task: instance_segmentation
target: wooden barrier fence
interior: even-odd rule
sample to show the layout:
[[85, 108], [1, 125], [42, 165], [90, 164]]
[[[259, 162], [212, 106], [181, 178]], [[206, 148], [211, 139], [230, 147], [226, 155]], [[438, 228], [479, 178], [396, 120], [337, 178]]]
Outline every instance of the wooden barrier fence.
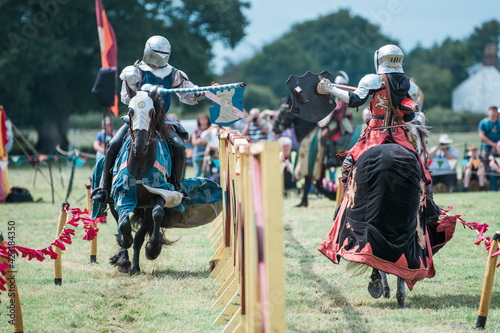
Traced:
[[215, 240], [212, 248], [216, 251], [210, 261], [211, 276], [220, 287], [217, 293], [217, 299], [213, 306], [223, 309], [213, 324], [225, 324], [223, 332], [285, 332], [284, 256], [282, 213], [282, 201], [283, 177], [281, 173], [279, 157], [280, 148], [278, 142], [267, 142], [249, 143], [247, 139], [236, 132], [221, 131], [219, 156], [220, 160], [221, 183], [224, 193], [224, 210], [222, 216], [214, 225], [211, 235]]

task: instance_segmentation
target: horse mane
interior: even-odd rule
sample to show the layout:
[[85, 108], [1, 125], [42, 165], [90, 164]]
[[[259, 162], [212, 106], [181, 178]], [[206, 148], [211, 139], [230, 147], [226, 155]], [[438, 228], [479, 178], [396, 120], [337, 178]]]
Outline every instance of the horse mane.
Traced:
[[165, 138], [169, 137], [167, 136], [169, 127], [166, 122], [166, 113], [164, 109], [164, 103], [163, 99], [155, 94], [153, 96], [149, 96], [152, 98], [154, 105], [155, 111], [155, 119], [153, 119], [155, 125], [154, 130], [156, 131]]
[[428, 139], [430, 135], [430, 131], [431, 127], [425, 125], [425, 117], [420, 117], [408, 122], [406, 122], [407, 127], [411, 130], [411, 128], [413, 128], [418, 132], [422, 139]]

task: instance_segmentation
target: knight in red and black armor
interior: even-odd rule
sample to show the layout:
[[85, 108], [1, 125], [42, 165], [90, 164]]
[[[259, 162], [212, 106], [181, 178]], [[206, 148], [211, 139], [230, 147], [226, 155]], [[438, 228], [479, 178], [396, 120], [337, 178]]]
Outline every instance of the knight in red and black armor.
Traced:
[[[349, 91], [338, 88], [327, 79], [323, 79], [317, 86], [317, 93], [322, 94], [330, 94], [347, 103], [348, 107], [355, 108], [364, 104], [371, 95], [372, 97], [369, 106], [371, 113], [371, 119], [364, 133], [353, 148], [345, 154], [344, 167], [352, 165], [362, 153], [374, 146], [389, 142], [397, 143], [411, 150], [416, 151], [406, 134], [405, 121], [411, 121], [419, 110], [418, 105], [411, 99], [416, 97], [418, 93], [418, 86], [405, 76], [402, 65], [404, 56], [403, 52], [398, 46], [389, 44], [382, 47], [374, 53], [374, 61], [376, 73], [365, 75], [360, 81], [355, 91]], [[425, 171], [428, 184], [432, 181], [423, 163], [420, 164]]]
[[[354, 147], [346, 153], [342, 167], [345, 196], [336, 211], [332, 228], [318, 250], [335, 263], [339, 263], [340, 258], [357, 263], [369, 265], [375, 269], [394, 274], [405, 280], [410, 290], [418, 280], [434, 277], [435, 272], [432, 256], [452, 237], [456, 221], [440, 219], [441, 209], [434, 204], [428, 188], [432, 178], [415, 148], [418, 143], [408, 132], [405, 122], [413, 119], [419, 107], [411, 100], [417, 96], [418, 87], [404, 75], [402, 63], [404, 55], [400, 48], [394, 45], [385, 45], [374, 53], [376, 74], [369, 74], [363, 77], [354, 91], [346, 91], [324, 79], [317, 86], [318, 93], [332, 95], [347, 103], [348, 108], [362, 106], [371, 95], [370, 106], [371, 118], [366, 129]], [[380, 280], [372, 274], [372, 282]]]

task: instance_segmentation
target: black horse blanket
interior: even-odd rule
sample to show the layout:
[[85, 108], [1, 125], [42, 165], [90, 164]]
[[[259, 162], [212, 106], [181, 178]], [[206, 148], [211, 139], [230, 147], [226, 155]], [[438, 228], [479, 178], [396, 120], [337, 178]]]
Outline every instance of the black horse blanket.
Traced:
[[419, 279], [434, 277], [435, 273], [432, 256], [440, 248], [451, 239], [455, 227], [455, 223], [435, 223], [431, 225], [426, 223], [426, 193], [425, 176], [415, 153], [398, 144], [388, 143], [370, 149], [363, 153], [355, 163], [350, 172], [347, 189], [331, 230], [318, 250], [335, 263], [339, 263], [341, 257], [347, 260], [366, 264], [379, 270], [399, 276], [405, 280], [410, 290]]

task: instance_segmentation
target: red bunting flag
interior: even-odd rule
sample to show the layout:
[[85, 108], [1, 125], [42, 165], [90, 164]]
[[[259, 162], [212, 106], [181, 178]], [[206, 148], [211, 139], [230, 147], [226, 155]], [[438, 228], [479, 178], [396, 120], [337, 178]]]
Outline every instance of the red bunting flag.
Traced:
[[[101, 53], [101, 60], [103, 68], [115, 67], [117, 70], [117, 45], [115, 33], [111, 25], [108, 20], [104, 7], [101, 0], [96, 0], [95, 4], [96, 8], [97, 27], [100, 45]], [[118, 116], [118, 98], [116, 93], [115, 96], [115, 104], [110, 108], [115, 116]]]

